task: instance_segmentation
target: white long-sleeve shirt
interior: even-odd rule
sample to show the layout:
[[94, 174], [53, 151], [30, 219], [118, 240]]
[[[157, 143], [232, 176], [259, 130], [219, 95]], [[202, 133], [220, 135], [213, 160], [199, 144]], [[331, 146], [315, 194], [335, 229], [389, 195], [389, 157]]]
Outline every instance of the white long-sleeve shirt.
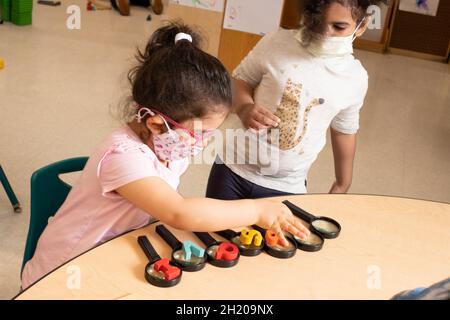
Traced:
[[[234, 139], [226, 139], [227, 150], [222, 159], [231, 170], [240, 176], [260, 186], [292, 193], [306, 193], [305, 181], [310, 167], [326, 143], [326, 132], [330, 126], [337, 131], [347, 134], [355, 134], [359, 128], [359, 114], [368, 88], [368, 75], [361, 63], [350, 54], [341, 57], [323, 58], [312, 55], [298, 40], [298, 30], [287, 30], [281, 29], [265, 35], [261, 40], [233, 72], [234, 77], [244, 81], [254, 88], [254, 100], [257, 105], [264, 106], [281, 118], [279, 129], [271, 132], [280, 134], [276, 144], [273, 138], [264, 152], [248, 145], [259, 140], [254, 132], [246, 131], [246, 144], [242, 140], [236, 144]], [[244, 129], [242, 123], [233, 129]], [[262, 145], [260, 136], [259, 145]]]

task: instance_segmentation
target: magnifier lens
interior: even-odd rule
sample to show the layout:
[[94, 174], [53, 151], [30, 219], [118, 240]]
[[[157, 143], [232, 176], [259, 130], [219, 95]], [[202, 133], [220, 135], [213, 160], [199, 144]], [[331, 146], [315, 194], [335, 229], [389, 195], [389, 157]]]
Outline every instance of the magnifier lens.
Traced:
[[290, 251], [295, 249], [294, 245], [293, 245], [290, 241], [288, 246], [283, 246], [279, 244], [274, 245], [276, 246], [271, 246], [271, 248], [279, 251]]
[[308, 236], [306, 240], [304, 240], [298, 237], [299, 236], [294, 236], [294, 238], [299, 242], [308, 245], [317, 245], [322, 243], [323, 242], [321, 238], [317, 235], [311, 232], [309, 236]]
[[187, 266], [197, 265], [203, 263], [204, 263], [204, 257], [198, 257], [193, 255], [192, 254], [190, 259], [185, 259], [185, 254], [183, 250], [179, 250], [174, 253], [174, 257], [177, 261], [179, 263], [182, 265]]
[[160, 271], [156, 271], [154, 268], [154, 264], [150, 264], [152, 265], [147, 266], [146, 271], [147, 274], [151, 276], [151, 277], [156, 279], [163, 280], [165, 279], [165, 277], [164, 273]]
[[[295, 250], [296, 248], [294, 244], [290, 241], [288, 240], [288, 245], [286, 246], [284, 246], [278, 243], [270, 246], [271, 248], [280, 251], [288, 251]], [[287, 237], [285, 238], [288, 239]], [[288, 235], [284, 235], [286, 236]]]
[[317, 230], [323, 233], [335, 233], [339, 231], [339, 230], [338, 226], [331, 222], [330, 221], [318, 219], [319, 220], [315, 220], [312, 222], [312, 226]]
[[215, 259], [217, 251], [218, 251], [219, 246], [218, 245], [214, 245], [212, 246], [208, 248], [207, 248], [206, 252], [211, 258]]

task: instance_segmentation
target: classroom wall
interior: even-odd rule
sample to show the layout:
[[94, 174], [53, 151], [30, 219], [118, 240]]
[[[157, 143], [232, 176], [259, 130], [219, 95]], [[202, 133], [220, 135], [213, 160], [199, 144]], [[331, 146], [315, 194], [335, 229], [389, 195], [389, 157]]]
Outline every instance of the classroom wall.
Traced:
[[[391, 0], [391, 9], [384, 5], [382, 9], [382, 30], [370, 30], [361, 38], [355, 41], [356, 48], [384, 53], [387, 47], [400, 49], [414, 53], [421, 53], [448, 58], [450, 50], [450, 1], [440, 1], [438, 15], [434, 17], [400, 11], [398, 9], [398, 0]], [[227, 68], [231, 72], [256, 44], [261, 39], [261, 35], [226, 29], [223, 28], [223, 20], [224, 12], [217, 12], [180, 5], [170, 4], [168, 8], [168, 15], [170, 19], [182, 18], [186, 23], [199, 26], [208, 40], [205, 47], [207, 52], [219, 58]], [[301, 0], [284, 0], [284, 4], [280, 23], [281, 27], [289, 29], [298, 28], [301, 17]]]
[[395, 15], [394, 20], [390, 43], [390, 47], [405, 50], [442, 57], [447, 57], [449, 48], [450, 38], [450, 1], [446, 0], [440, 0], [438, 10], [436, 17], [397, 10]]

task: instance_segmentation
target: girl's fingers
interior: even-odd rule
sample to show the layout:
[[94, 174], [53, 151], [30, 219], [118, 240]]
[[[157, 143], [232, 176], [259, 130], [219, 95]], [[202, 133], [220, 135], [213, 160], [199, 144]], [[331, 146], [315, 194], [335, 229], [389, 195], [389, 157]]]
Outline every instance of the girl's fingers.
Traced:
[[281, 121], [280, 118], [279, 118], [271, 112], [271, 111], [264, 107], [258, 106], [258, 111], [271, 120], [277, 124]]
[[278, 223], [277, 223], [273, 229], [275, 232], [278, 238], [283, 246], [288, 246], [289, 244], [289, 242], [287, 241], [283, 231]]
[[249, 123], [249, 127], [254, 129], [258, 131], [259, 130], [266, 129], [269, 127], [265, 126], [258, 121], [257, 121], [253, 119], [251, 119]]
[[268, 126], [274, 127], [278, 126], [278, 123], [276, 119], [274, 119], [275, 116], [269, 112], [268, 113], [261, 109], [257, 109], [258, 113], [255, 114], [255, 120], [256, 120], [262, 124]]
[[295, 228], [299, 230], [301, 232], [309, 236], [311, 232], [309, 230], [301, 221], [301, 220], [294, 217], [291, 223], [295, 226]]
[[304, 240], [307, 238], [307, 235], [302, 231], [298, 229], [292, 225], [291, 224], [287, 224], [285, 228], [282, 228], [286, 231], [292, 234], [293, 235], [300, 237], [303, 241]]
[[287, 231], [293, 235], [297, 236], [303, 240], [306, 240], [309, 234], [309, 231], [301, 225], [302, 227], [300, 228], [296, 225], [290, 222], [288, 222], [281, 226], [286, 231]]
[[310, 233], [309, 229], [303, 224], [301, 220], [294, 216], [290, 210], [286, 207], [284, 207], [285, 211], [285, 218], [287, 222], [291, 225], [291, 231], [288, 231], [292, 234], [300, 237], [301, 238], [306, 238]]

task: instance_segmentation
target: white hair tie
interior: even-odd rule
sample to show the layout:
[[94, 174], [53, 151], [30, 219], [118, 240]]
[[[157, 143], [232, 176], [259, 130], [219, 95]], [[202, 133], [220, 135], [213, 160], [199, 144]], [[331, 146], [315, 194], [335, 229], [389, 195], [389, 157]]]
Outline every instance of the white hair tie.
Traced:
[[175, 36], [175, 43], [176, 43], [181, 40], [187, 40], [192, 43], [192, 39], [191, 35], [184, 33], [181, 32], [179, 33]]
[[[156, 114], [153, 111], [148, 108], [143, 107], [139, 109], [135, 117], [136, 117], [137, 120], [139, 124], [143, 118], [148, 114], [151, 116], [153, 116]], [[142, 112], [143, 111], [145, 112]]]

